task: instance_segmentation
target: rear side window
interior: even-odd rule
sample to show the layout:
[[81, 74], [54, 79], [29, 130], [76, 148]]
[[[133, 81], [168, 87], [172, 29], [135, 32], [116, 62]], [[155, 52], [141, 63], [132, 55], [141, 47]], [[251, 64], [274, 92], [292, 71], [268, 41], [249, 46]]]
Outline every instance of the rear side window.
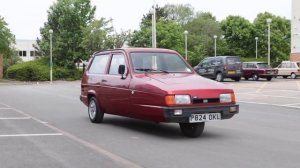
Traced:
[[241, 63], [240, 58], [238, 57], [227, 57], [226, 61], [227, 59], [227, 64], [234, 64]]
[[300, 62], [297, 63], [298, 68], [300, 68]]
[[104, 74], [105, 72], [106, 67], [109, 56], [110, 55], [97, 55], [99, 56], [95, 56], [91, 65], [89, 69], [89, 73], [96, 74]]

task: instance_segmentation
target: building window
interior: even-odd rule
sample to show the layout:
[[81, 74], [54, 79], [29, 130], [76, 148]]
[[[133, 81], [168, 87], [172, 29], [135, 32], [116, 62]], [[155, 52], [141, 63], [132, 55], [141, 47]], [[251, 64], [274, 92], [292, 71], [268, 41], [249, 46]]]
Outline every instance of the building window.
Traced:
[[23, 56], [26, 57], [26, 51], [21, 51], [23, 52]]
[[20, 56], [22, 56], [22, 51], [19, 51], [18, 54]]

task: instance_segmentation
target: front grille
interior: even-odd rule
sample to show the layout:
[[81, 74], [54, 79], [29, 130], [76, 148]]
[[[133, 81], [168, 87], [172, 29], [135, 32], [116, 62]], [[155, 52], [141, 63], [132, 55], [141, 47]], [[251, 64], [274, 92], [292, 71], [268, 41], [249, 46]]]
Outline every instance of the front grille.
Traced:
[[213, 98], [205, 99], [197, 98], [193, 98], [193, 104], [200, 104], [204, 103], [202, 104], [209, 103], [219, 103], [220, 102], [219, 98]]

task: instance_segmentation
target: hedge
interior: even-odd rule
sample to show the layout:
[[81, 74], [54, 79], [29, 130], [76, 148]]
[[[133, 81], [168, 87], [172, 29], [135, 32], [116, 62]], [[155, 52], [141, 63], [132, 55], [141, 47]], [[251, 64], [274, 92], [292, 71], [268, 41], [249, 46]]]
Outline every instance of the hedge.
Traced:
[[[39, 59], [23, 63], [17, 64], [14, 65], [9, 67], [6, 74], [7, 78], [12, 79], [23, 81], [46, 81], [50, 80], [50, 71], [48, 59], [44, 58], [40, 59]], [[81, 78], [82, 73], [83, 72], [76, 69], [67, 69], [63, 67], [58, 67], [54, 66], [53, 69], [53, 80], [77, 80]]]

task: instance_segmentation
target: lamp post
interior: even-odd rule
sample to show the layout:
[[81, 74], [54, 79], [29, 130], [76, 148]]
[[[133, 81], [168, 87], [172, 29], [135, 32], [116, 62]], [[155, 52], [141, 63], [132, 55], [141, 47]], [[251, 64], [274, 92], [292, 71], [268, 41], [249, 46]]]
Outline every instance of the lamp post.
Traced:
[[216, 43], [217, 35], [215, 35], [213, 36], [214, 40], [214, 44], [215, 56], [216, 58], [216, 52], [217, 48], [216, 47]]
[[152, 47], [155, 48], [156, 48], [156, 15], [155, 4], [156, 6], [155, 0], [153, 0], [153, 4], [152, 17]]
[[271, 18], [268, 18], [266, 21], [268, 25], [268, 65], [270, 65], [270, 28], [272, 20]]
[[187, 60], [188, 59], [187, 46], [187, 39], [188, 31], [186, 30], [184, 31], [185, 39], [185, 59]]
[[53, 30], [51, 29], [49, 30], [50, 38], [50, 82], [52, 85], [52, 63], [53, 65], [52, 60], [52, 38]]
[[255, 37], [256, 45], [256, 60], [258, 56], [258, 37]]

